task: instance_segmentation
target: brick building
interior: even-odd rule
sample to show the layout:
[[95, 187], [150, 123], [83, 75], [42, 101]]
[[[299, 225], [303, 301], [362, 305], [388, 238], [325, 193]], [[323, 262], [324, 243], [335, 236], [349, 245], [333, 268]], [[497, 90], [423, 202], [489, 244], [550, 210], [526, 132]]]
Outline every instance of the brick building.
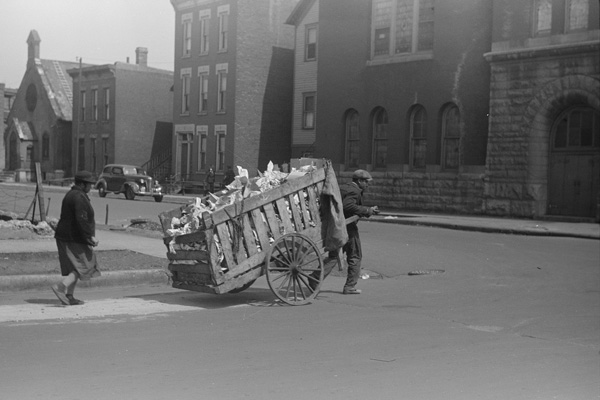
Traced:
[[[316, 38], [314, 60], [307, 59], [306, 54], [311, 51], [307, 45], [296, 52], [296, 84], [303, 85], [300, 74], [311, 68], [317, 69], [316, 92], [306, 94], [314, 96], [315, 109], [310, 111], [311, 102], [299, 103], [300, 96], [296, 94], [296, 105], [300, 104], [302, 117], [312, 114], [315, 123], [314, 156], [331, 159], [345, 178], [356, 168], [369, 169], [375, 178], [367, 200], [388, 207], [449, 212], [481, 212], [487, 139], [490, 69], [482, 55], [490, 50], [492, 11], [490, 0], [451, 0], [441, 1], [425, 0], [338, 0], [318, 1], [304, 0], [299, 5], [309, 11], [296, 18], [297, 40]], [[306, 28], [317, 29], [314, 35], [306, 34]], [[294, 141], [310, 131], [304, 130]]]
[[174, 151], [173, 170], [181, 179], [202, 181], [208, 168], [214, 167], [219, 181], [227, 166], [242, 166], [250, 171], [264, 170], [268, 162], [282, 163], [290, 159], [290, 133], [292, 120], [293, 28], [284, 24], [298, 0], [201, 0], [195, 1], [171, 0], [175, 13], [175, 75], [173, 117], [174, 128], [173, 147]]
[[14, 180], [23, 182], [35, 179], [35, 163], [40, 162], [43, 179], [60, 178], [71, 172], [71, 154], [70, 150], [72, 113], [72, 83], [67, 73], [67, 69], [75, 67], [78, 63], [44, 59], [40, 59], [40, 35], [33, 29], [27, 38], [28, 54], [26, 71], [17, 92], [7, 120], [7, 126], [4, 132], [5, 160], [5, 170], [14, 174]]
[[542, 0], [527, 2], [520, 0], [494, 0], [493, 40], [491, 52], [484, 54], [492, 69], [490, 112], [490, 128], [488, 144], [484, 206], [486, 213], [534, 217], [554, 215], [598, 218], [600, 167], [600, 38], [598, 1], [578, 0]]
[[110, 64], [68, 69], [68, 73], [73, 81], [73, 124], [72, 129], [73, 139], [72, 144], [73, 164], [78, 170], [85, 169], [98, 174], [107, 163], [123, 163], [142, 166], [155, 157], [169, 160], [171, 149], [172, 93], [173, 75], [171, 71], [147, 67], [148, 52], [146, 48], [138, 47], [136, 51], [136, 64], [120, 62]]

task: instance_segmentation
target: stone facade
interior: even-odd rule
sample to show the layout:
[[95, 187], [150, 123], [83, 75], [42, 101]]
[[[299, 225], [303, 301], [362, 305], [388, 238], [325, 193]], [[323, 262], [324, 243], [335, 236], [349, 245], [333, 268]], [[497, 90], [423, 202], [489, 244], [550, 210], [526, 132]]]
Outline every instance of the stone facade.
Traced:
[[[494, 11], [496, 16], [493, 49], [485, 55], [492, 68], [490, 94], [490, 118], [483, 211], [488, 214], [527, 217], [538, 217], [553, 213], [549, 196], [552, 186], [561, 184], [551, 180], [549, 172], [551, 161], [553, 134], [560, 114], [574, 107], [583, 107], [599, 113], [600, 107], [600, 79], [598, 13], [598, 2], [589, 2], [589, 22], [586, 29], [570, 33], [563, 28], [550, 35], [532, 36], [533, 11], [524, 7], [523, 2], [506, 0], [496, 3]], [[598, 195], [598, 177], [589, 176], [585, 173], [583, 185], [591, 185], [596, 193], [589, 194], [595, 202]], [[500, 18], [508, 10], [521, 17], [509, 22]], [[553, 24], [564, 19], [564, 12], [553, 14]], [[600, 148], [597, 143], [594, 151], [596, 164], [600, 163]], [[570, 191], [569, 184], [553, 190]], [[592, 210], [586, 216], [598, 218], [597, 213]], [[561, 6], [557, 11], [565, 9]]]

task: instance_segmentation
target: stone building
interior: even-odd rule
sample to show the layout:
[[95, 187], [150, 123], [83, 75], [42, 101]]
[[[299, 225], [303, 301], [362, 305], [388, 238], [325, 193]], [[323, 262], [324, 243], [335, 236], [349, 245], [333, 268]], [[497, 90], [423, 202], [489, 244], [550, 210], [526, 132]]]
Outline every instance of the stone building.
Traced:
[[72, 152], [74, 160], [73, 164], [78, 170], [85, 169], [97, 174], [101, 171], [104, 165], [110, 163], [122, 163], [142, 166], [154, 158], [161, 160], [170, 160], [171, 153], [172, 117], [173, 100], [172, 96], [173, 72], [165, 70], [148, 67], [148, 49], [139, 46], [136, 50], [136, 64], [125, 62], [68, 69], [68, 73], [72, 79], [75, 96], [73, 100]]
[[599, 3], [594, 0], [539, 0], [535, 1], [509, 0], [494, 0], [494, 11], [492, 49], [484, 55], [491, 67], [490, 126], [488, 143], [484, 205], [485, 212], [491, 214], [536, 217], [548, 215], [598, 218], [600, 167], [600, 50]]
[[72, 83], [66, 70], [78, 65], [78, 63], [44, 59], [40, 59], [40, 35], [33, 29], [27, 38], [28, 54], [26, 71], [17, 92], [7, 120], [7, 126], [4, 132], [5, 160], [5, 170], [14, 174], [14, 180], [23, 182], [35, 179], [35, 163], [40, 162], [43, 179], [60, 178], [71, 172], [71, 153], [70, 149], [72, 116]]
[[175, 13], [175, 76], [173, 117], [174, 129], [173, 146], [174, 152], [173, 169], [181, 180], [203, 181], [207, 168], [214, 167], [219, 182], [226, 167], [240, 165], [252, 172], [265, 169], [269, 161], [276, 163], [288, 162], [290, 157], [290, 132], [292, 120], [293, 28], [284, 24], [298, 0], [233, 0], [229, 1], [205, 0], [195, 1], [171, 0]]

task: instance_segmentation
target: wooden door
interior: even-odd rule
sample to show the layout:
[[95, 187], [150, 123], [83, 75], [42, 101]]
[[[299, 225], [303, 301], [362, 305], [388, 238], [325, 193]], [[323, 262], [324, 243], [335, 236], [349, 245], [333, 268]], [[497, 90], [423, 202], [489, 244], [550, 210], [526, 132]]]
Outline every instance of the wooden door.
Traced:
[[564, 113], [555, 125], [552, 136], [551, 151], [549, 161], [548, 192], [548, 204], [547, 213], [553, 215], [584, 217], [596, 217], [600, 190], [600, 120], [598, 112], [590, 108], [574, 108]]

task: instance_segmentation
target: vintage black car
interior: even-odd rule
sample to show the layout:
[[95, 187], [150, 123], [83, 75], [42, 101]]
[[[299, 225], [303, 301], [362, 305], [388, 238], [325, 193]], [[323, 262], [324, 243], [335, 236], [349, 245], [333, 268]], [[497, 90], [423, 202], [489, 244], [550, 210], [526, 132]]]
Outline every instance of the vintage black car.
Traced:
[[161, 185], [151, 177], [147, 175], [146, 171], [142, 167], [120, 164], [109, 164], [104, 167], [95, 185], [100, 197], [105, 197], [108, 192], [116, 194], [123, 193], [128, 200], [132, 200], [137, 196], [152, 196], [156, 202], [160, 202], [164, 199]]

